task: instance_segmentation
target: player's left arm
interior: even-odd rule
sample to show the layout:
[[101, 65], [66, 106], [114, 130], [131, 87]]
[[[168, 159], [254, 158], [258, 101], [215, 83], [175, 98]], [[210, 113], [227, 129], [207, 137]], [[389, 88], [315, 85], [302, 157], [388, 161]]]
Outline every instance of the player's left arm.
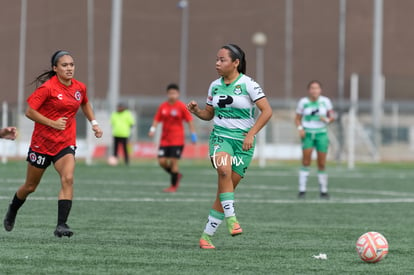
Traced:
[[261, 112], [254, 125], [253, 126], [246, 135], [246, 136], [244, 140], [242, 150], [246, 151], [250, 150], [253, 146], [254, 140], [255, 135], [265, 126], [272, 116], [272, 110], [270, 105], [266, 97], [262, 97], [255, 102], [256, 106], [258, 107]]
[[92, 126], [92, 130], [94, 131], [95, 135], [97, 138], [101, 138], [103, 134], [103, 132], [99, 126], [100, 125], [96, 122], [95, 117], [91, 104], [89, 102], [85, 102], [87, 103], [81, 104], [81, 108], [83, 112], [87, 119], [91, 122]]

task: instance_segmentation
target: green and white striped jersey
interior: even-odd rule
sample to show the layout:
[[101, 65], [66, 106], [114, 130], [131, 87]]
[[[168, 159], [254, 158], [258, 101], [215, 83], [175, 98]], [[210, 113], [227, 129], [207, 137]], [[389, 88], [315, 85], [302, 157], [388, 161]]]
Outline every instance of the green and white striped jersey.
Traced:
[[255, 102], [265, 96], [265, 95], [260, 85], [251, 78], [241, 73], [238, 78], [232, 83], [228, 85], [224, 83], [223, 78], [219, 78], [211, 83], [208, 93], [207, 104], [214, 107], [214, 133], [217, 135], [234, 139], [244, 140], [245, 135], [255, 123]]
[[329, 111], [333, 110], [333, 107], [330, 99], [324, 96], [320, 96], [316, 101], [312, 101], [307, 97], [302, 98], [298, 103], [296, 111], [297, 114], [302, 115], [302, 125], [306, 130], [317, 131], [326, 131], [327, 124], [319, 119], [322, 117], [327, 117]]

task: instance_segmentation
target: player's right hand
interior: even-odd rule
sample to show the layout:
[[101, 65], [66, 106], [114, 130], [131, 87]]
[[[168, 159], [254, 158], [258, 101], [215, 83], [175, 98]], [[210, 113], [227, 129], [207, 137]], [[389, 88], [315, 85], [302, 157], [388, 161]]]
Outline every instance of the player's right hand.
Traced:
[[303, 130], [299, 130], [299, 135], [302, 140], [304, 138], [306, 133], [305, 134], [305, 130], [301, 129]]
[[60, 118], [55, 121], [54, 122], [52, 127], [58, 130], [65, 130], [67, 121], [68, 118], [66, 117], [62, 117]]
[[196, 113], [198, 109], [198, 105], [196, 101], [193, 100], [191, 101], [187, 104], [187, 109], [192, 113]]

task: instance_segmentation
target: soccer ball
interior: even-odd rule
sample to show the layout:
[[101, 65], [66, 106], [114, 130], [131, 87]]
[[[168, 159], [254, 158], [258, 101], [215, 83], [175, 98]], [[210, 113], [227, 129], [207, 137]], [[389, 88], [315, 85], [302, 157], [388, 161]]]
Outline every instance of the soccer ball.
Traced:
[[117, 166], [118, 164], [118, 159], [114, 156], [110, 156], [107, 161], [110, 166]]
[[356, 249], [359, 256], [363, 261], [370, 263], [374, 263], [378, 262], [384, 258], [388, 253], [388, 243], [385, 237], [381, 234], [377, 232], [368, 232], [359, 237], [356, 243]]

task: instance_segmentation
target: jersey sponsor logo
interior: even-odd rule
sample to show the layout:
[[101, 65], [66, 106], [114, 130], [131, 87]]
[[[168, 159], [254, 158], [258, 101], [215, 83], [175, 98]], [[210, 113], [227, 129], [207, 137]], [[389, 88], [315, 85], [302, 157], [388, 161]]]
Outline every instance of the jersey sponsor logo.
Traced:
[[36, 162], [37, 158], [36, 154], [34, 153], [30, 153], [29, 156], [31, 162]]
[[220, 97], [219, 95], [219, 100], [217, 104], [219, 108], [225, 108], [227, 104], [228, 105], [232, 104], [234, 100], [233, 101], [233, 97], [225, 95], [221, 95]]
[[224, 119], [222, 118], [229, 119], [244, 119], [241, 116], [237, 115], [234, 114], [234, 110], [232, 109], [220, 109], [219, 112], [220, 113], [216, 116], [220, 119]]
[[311, 115], [315, 115], [319, 113], [319, 108], [318, 108], [316, 109], [315, 109], [311, 111]]
[[238, 116], [224, 116], [221, 114], [220, 113], [217, 117], [220, 119], [224, 119], [222, 118], [229, 119], [243, 119], [242, 117]]
[[82, 100], [81, 99], [81, 92], [80, 91], [76, 91], [75, 94], [75, 99], [78, 101]]
[[241, 85], [236, 85], [234, 91], [233, 90], [234, 94], [239, 95], [242, 93]]
[[63, 99], [63, 95], [62, 94], [58, 94], [57, 97], [60, 101], [61, 100]]

